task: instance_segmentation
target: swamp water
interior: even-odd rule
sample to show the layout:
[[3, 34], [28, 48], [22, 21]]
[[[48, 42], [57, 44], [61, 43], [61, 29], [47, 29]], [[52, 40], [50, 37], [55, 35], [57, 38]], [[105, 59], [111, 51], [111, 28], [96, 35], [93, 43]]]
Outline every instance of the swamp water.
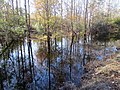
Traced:
[[[2, 49], [1, 48], [0, 65], [0, 79], [1, 89], [8, 90], [49, 90], [51, 87], [51, 90], [56, 90], [63, 86], [65, 82], [67, 82], [69, 81], [73, 83], [77, 86], [80, 86], [80, 79], [84, 72], [82, 57], [83, 59], [83, 47], [81, 41], [75, 43], [73, 46], [71, 57], [70, 56], [69, 54], [70, 50], [70, 40], [63, 37], [62, 42], [59, 40], [57, 41], [57, 45], [54, 44], [54, 40], [52, 40], [51, 45], [51, 52], [50, 59], [51, 57], [50, 66], [49, 68], [48, 62], [47, 55], [47, 42], [41, 42], [34, 40], [30, 40], [29, 42], [26, 38], [22, 43], [22, 41], [18, 42], [13, 42], [9, 47], [2, 51]], [[99, 55], [95, 57], [98, 58], [100, 61], [102, 56], [104, 55]], [[109, 50], [107, 47], [106, 50]], [[50, 73], [49, 74], [49, 70], [50, 68]], [[96, 53], [99, 51], [95, 51]]]

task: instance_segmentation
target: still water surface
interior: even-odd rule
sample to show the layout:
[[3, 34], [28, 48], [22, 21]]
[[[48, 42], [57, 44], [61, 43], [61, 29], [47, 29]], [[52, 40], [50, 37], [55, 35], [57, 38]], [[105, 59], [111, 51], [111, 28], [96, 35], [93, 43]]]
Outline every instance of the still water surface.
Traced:
[[[4, 90], [49, 90], [49, 79], [50, 79], [50, 86], [52, 90], [55, 90], [64, 85], [65, 82], [71, 81], [70, 82], [74, 83], [76, 86], [80, 86], [80, 79], [82, 74], [84, 73], [82, 58], [83, 58], [83, 47], [81, 43], [81, 41], [74, 43], [74, 45], [73, 45], [72, 56], [71, 57], [69, 56], [70, 40], [66, 38], [64, 38], [62, 39], [62, 44], [60, 40], [57, 41], [57, 46], [54, 44], [54, 40], [51, 41], [51, 61], [50, 61], [50, 67], [48, 65], [48, 59], [47, 59], [47, 42], [40, 42], [35, 40], [31, 40], [29, 41], [26, 39], [23, 41], [14, 42], [10, 46], [9, 48], [6, 49], [5, 51], [3, 49], [4, 53], [2, 53], [1, 57], [0, 57], [0, 84], [1, 84], [1, 89], [3, 89], [4, 88]], [[103, 59], [104, 55], [98, 55], [96, 54], [96, 57], [97, 59], [102, 60]], [[95, 51], [97, 53], [101, 51]], [[50, 68], [50, 73], [49, 73], [49, 68]], [[109, 50], [107, 47], [106, 50]], [[49, 78], [49, 74], [50, 74], [50, 78]]]
[[[75, 52], [79, 52], [77, 51], [81, 49], [76, 48], [76, 51], [74, 51], [74, 57], [72, 57], [71, 62], [72, 60], [72, 64], [70, 64], [69, 50], [69, 46], [70, 44], [69, 40], [63, 38], [62, 40], [62, 44], [60, 41], [57, 41], [57, 46], [55, 50], [55, 45], [51, 43], [51, 63], [50, 67], [49, 67], [48, 66], [47, 53], [47, 49], [46, 42], [44, 43], [32, 40], [29, 43], [26, 39], [24, 42], [19, 42], [15, 43], [15, 41], [10, 47], [10, 48], [5, 51], [0, 58], [0, 68], [1, 74], [0, 72], [1, 82], [1, 87], [5, 89], [6, 90], [11, 90], [18, 89], [23, 90], [21, 89], [34, 90], [45, 90], [49, 89], [49, 78], [51, 82], [51, 89], [57, 89], [62, 86], [64, 82], [70, 81], [78, 85], [80, 84], [80, 77], [83, 73], [83, 67], [81, 64], [81, 59], [80, 61], [81, 56], [80, 53], [76, 53], [76, 55], [75, 56]], [[50, 79], [49, 76], [49, 69], [50, 68]], [[71, 72], [70, 70], [71, 67]], [[77, 54], [77, 58], [76, 56]]]

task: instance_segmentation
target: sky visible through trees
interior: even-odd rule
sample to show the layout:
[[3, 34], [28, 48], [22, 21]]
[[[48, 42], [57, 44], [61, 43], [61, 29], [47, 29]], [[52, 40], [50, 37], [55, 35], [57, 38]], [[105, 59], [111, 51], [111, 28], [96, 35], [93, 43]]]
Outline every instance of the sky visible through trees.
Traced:
[[[105, 6], [107, 8], [108, 5], [107, 5], [109, 1], [111, 2], [109, 3], [111, 3], [113, 8], [115, 9], [116, 8], [120, 9], [120, 0], [100, 0], [103, 1], [104, 1], [103, 6]], [[30, 0], [31, 12], [34, 12], [35, 11], [34, 2], [36, 0]], [[21, 3], [22, 8], [24, 8], [24, 0], [19, 0]], [[83, 2], [83, 0], [75, 0], [76, 3], [81, 2]], [[62, 2], [67, 3], [67, 2], [70, 3], [70, 0], [65, 0]], [[67, 6], [63, 4], [63, 8], [65, 8]], [[93, 0], [89, 0], [89, 2], [91, 1], [95, 1]], [[8, 1], [10, 0], [6, 0], [4, 1]], [[104, 9], [106, 10], [105, 7]], [[59, 1], [60, 1], [61, 0], [59, 0]], [[16, 7], [16, 4], [15, 5]]]
[[102, 90], [119, 90], [120, 88], [120, 77], [119, 79], [120, 73], [120, 39], [120, 0], [0, 0], [0, 90], [67, 90]]

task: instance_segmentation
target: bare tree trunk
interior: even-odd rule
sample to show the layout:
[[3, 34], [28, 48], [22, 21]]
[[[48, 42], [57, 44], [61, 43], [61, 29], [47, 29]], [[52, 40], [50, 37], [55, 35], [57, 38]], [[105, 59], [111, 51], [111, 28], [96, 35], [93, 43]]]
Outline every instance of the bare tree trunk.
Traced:
[[86, 36], [87, 32], [86, 34], [87, 30], [87, 18], [88, 14], [87, 16], [88, 12], [88, 8], [87, 10], [88, 6], [88, 0], [85, 0], [84, 4], [85, 8], [85, 12], [84, 25], [85, 33], [84, 31], [84, 36], [83, 49], [83, 65], [85, 65], [86, 53], [86, 48], [87, 38], [87, 34]]
[[48, 51], [48, 55], [47, 59], [48, 57], [48, 61], [49, 75], [49, 90], [51, 90], [51, 82], [50, 78], [51, 80], [50, 75], [50, 66], [51, 58], [50, 60], [51, 52], [51, 47], [50, 43], [51, 39], [50, 38], [50, 34], [49, 21], [50, 17], [49, 19], [50, 15], [50, 13], [49, 9], [50, 11], [49, 2], [48, 0], [46, 2], [46, 12], [47, 26], [47, 37]]

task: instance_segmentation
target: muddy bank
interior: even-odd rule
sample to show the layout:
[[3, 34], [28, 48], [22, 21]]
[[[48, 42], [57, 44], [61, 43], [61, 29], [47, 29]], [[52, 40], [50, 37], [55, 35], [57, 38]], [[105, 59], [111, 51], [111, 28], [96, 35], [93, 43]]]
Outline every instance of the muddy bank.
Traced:
[[70, 82], [65, 83], [65, 86], [60, 88], [60, 90], [120, 90], [120, 58], [118, 56], [120, 55], [115, 55], [117, 56], [113, 59], [109, 59], [101, 61], [96, 60], [88, 62], [85, 66], [85, 73], [81, 78], [81, 84], [78, 88], [78, 86], [75, 86], [75, 84]]
[[81, 86], [80, 90], [120, 90], [120, 62], [115, 60], [111, 60], [109, 61], [92, 61], [87, 64], [86, 63], [85, 69], [86, 67], [86, 72], [87, 72], [82, 78], [82, 88]]

